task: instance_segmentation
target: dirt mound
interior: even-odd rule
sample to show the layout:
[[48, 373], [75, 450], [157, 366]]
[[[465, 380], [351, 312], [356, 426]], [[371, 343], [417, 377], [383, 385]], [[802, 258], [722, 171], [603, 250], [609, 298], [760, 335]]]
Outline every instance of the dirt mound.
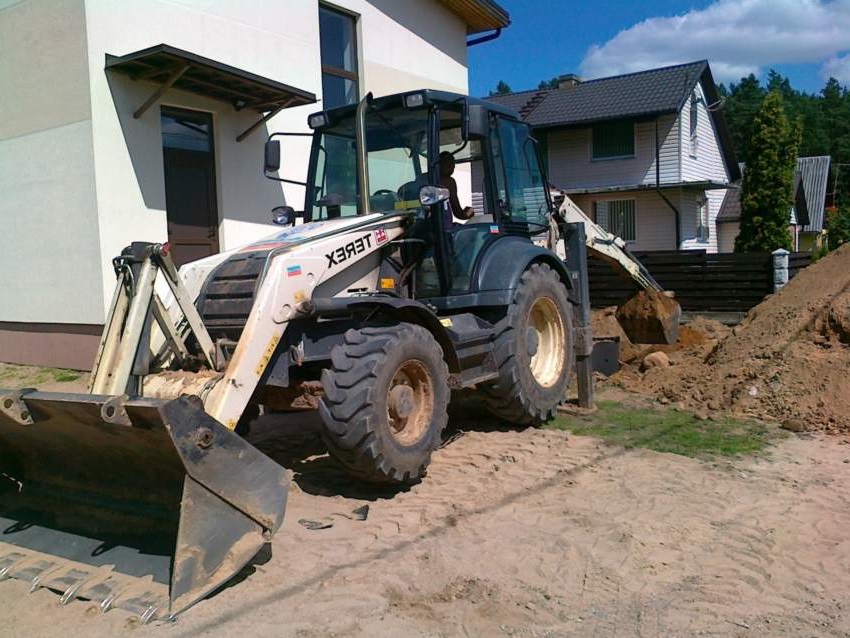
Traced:
[[850, 412], [846, 409], [850, 394], [850, 247], [846, 245], [798, 274], [788, 285], [751, 310], [739, 326], [707, 352], [691, 351], [668, 369], [651, 369], [640, 380], [632, 378], [629, 384], [632, 389], [653, 393], [663, 402], [678, 402], [703, 410], [721, 410], [777, 420], [796, 430], [850, 431]]

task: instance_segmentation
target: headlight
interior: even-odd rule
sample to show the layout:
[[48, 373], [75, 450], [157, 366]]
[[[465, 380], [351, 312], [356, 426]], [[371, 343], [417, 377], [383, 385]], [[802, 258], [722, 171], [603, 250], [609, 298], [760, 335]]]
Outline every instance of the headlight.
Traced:
[[424, 94], [420, 92], [409, 94], [404, 97], [404, 103], [406, 108], [411, 109], [423, 106], [424, 104]]
[[323, 112], [311, 114], [308, 118], [308, 126], [312, 129], [316, 129], [325, 126], [327, 123], [327, 115]]
[[450, 195], [449, 190], [441, 187], [427, 185], [421, 187], [419, 193], [419, 199], [422, 206], [426, 207], [448, 200]]

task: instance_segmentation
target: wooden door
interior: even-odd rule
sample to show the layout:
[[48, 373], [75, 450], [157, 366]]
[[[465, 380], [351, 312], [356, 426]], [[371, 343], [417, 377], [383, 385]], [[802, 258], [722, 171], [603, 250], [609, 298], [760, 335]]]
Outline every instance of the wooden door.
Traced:
[[178, 266], [219, 252], [218, 230], [219, 222], [217, 202], [213, 129], [211, 114], [167, 108], [162, 108], [162, 127], [166, 205], [168, 226], [168, 236], [172, 249], [172, 257]]

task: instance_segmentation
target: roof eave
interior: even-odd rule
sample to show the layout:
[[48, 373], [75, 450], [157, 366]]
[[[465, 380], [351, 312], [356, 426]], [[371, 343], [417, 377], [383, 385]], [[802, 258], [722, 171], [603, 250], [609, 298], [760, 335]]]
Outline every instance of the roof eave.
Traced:
[[462, 19], [467, 24], [467, 36], [487, 31], [506, 28], [511, 24], [510, 15], [506, 10], [493, 0], [440, 0], [438, 1]]

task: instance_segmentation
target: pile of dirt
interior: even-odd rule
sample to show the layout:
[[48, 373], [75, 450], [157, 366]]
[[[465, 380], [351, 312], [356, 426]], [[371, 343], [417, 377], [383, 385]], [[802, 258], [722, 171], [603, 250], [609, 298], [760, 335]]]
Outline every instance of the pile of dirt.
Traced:
[[705, 346], [683, 350], [680, 358], [669, 368], [653, 368], [638, 379], [633, 371], [624, 375], [623, 381], [630, 389], [655, 394], [662, 403], [678, 403], [707, 412], [718, 410], [776, 420], [795, 431], [814, 430], [850, 433], [850, 412], [846, 408], [850, 395], [850, 247], [844, 246], [801, 272], [789, 284], [751, 310], [740, 325], [706, 351]]
[[680, 353], [679, 357], [698, 356], [707, 347], [715, 345], [718, 340], [726, 336], [731, 331], [728, 327], [716, 321], [700, 316], [680, 327], [678, 340], [674, 344], [666, 345], [633, 343], [626, 334], [617, 319], [617, 307], [613, 306], [593, 311], [591, 318], [591, 326], [595, 338], [618, 338], [620, 345], [620, 361], [624, 364], [639, 364], [649, 354], [660, 351], [667, 354]]

